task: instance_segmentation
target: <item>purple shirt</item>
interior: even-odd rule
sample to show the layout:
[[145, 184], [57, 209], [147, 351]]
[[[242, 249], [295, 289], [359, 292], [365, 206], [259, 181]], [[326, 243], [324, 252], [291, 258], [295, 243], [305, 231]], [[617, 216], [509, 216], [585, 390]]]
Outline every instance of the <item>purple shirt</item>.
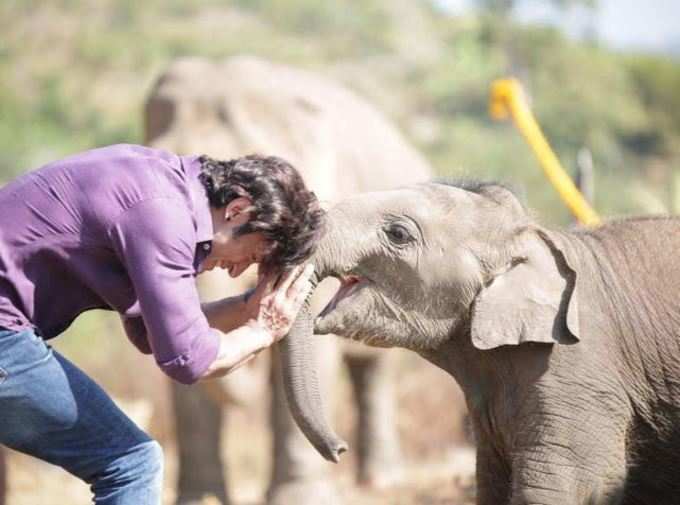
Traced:
[[153, 354], [162, 370], [178, 382], [194, 383], [217, 356], [219, 339], [202, 312], [195, 282], [198, 267], [209, 251], [213, 233], [209, 201], [198, 177], [200, 165], [196, 157], [180, 157], [169, 152], [132, 145], [116, 145], [89, 151], [55, 162], [27, 174], [0, 188], [0, 327], [15, 330], [33, 328], [45, 339], [53, 338], [65, 330], [81, 312], [96, 308], [117, 310], [122, 316], [128, 336], [141, 351]]

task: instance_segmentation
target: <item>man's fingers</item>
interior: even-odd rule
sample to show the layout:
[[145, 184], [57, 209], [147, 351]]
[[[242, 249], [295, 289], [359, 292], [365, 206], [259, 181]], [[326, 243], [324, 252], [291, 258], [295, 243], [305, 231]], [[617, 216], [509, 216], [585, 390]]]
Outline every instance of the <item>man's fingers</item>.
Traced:
[[306, 289], [311, 286], [310, 280], [314, 270], [313, 264], [308, 264], [297, 274], [295, 279], [289, 286], [285, 291], [286, 297], [291, 298], [296, 298], [301, 289]]
[[282, 293], [286, 293], [289, 288], [295, 281], [299, 276], [303, 270], [303, 265], [298, 265], [289, 271], [285, 273], [278, 283], [276, 287], [277, 292]]
[[269, 273], [271, 274], [264, 274], [260, 276], [256, 290], [264, 295], [271, 293], [273, 290], [278, 277], [278, 275]]
[[286, 274], [279, 282], [272, 293], [262, 299], [258, 320], [260, 320], [262, 325], [270, 330], [277, 341], [290, 331], [290, 328], [302, 306], [312, 290], [310, 279], [314, 271], [313, 264], [305, 267], [300, 266], [296, 267]]
[[278, 304], [295, 309], [296, 313], [301, 305], [310, 293], [312, 287], [310, 280], [303, 275], [301, 275], [291, 287], [286, 292], [278, 291], [276, 297]]
[[298, 282], [290, 289], [295, 290], [290, 294], [297, 312], [312, 291], [312, 285], [308, 278], [303, 282]]
[[312, 289], [311, 283], [307, 282], [303, 283], [297, 282], [291, 289], [295, 290], [289, 297], [287, 300], [287, 305], [285, 312], [290, 322], [288, 330], [297, 317], [305, 301], [309, 295]]

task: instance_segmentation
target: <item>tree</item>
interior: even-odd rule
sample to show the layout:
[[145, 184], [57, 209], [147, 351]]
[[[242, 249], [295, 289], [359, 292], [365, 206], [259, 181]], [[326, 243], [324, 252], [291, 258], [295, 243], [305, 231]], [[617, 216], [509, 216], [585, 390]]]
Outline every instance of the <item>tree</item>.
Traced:
[[[512, 11], [522, 0], [476, 0], [479, 7], [483, 9], [497, 14], [501, 16], [507, 17]], [[594, 8], [598, 0], [549, 0], [556, 8], [565, 9], [572, 7], [581, 6], [589, 8]]]

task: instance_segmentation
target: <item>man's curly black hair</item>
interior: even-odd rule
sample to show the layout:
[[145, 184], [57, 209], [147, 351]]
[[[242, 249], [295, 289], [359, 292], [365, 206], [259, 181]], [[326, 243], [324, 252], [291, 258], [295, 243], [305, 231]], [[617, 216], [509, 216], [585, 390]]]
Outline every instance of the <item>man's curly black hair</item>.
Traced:
[[250, 221], [236, 230], [237, 236], [255, 232], [261, 232], [270, 243], [272, 248], [261, 265], [267, 271], [281, 271], [304, 262], [311, 256], [322, 233], [325, 213], [320, 207], [315, 194], [307, 189], [299, 172], [289, 163], [281, 158], [270, 156], [251, 155], [226, 161], [219, 161], [204, 155], [199, 158], [202, 166], [199, 177], [206, 190], [211, 206], [221, 208], [237, 197], [248, 197], [254, 203]]

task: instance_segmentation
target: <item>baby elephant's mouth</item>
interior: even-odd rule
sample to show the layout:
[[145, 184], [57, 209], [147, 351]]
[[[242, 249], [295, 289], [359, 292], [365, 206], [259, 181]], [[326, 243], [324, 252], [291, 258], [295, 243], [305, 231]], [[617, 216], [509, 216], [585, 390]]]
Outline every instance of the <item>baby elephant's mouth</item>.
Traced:
[[386, 346], [380, 339], [376, 339], [376, 318], [375, 301], [378, 284], [371, 279], [354, 272], [338, 275], [332, 275], [340, 280], [341, 285], [335, 295], [315, 320], [314, 329], [315, 334], [331, 334], [361, 342], [373, 346]]
[[341, 283], [339, 288], [336, 294], [328, 303], [319, 315], [320, 318], [324, 318], [340, 306], [346, 304], [342, 301], [348, 300], [354, 296], [359, 290], [368, 284], [368, 280], [364, 277], [353, 274], [346, 275], [338, 275], [337, 277]]

